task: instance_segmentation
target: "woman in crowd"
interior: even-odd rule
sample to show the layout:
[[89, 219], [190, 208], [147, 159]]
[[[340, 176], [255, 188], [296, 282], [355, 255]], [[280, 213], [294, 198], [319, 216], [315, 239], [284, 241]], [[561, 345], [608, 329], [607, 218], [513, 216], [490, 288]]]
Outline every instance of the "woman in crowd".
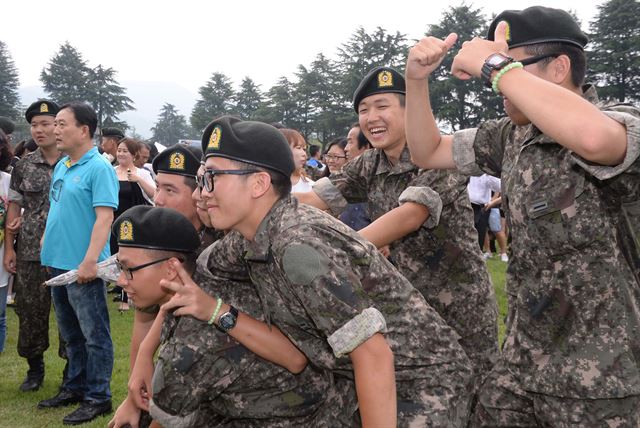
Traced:
[[292, 152], [296, 168], [291, 176], [292, 189], [292, 193], [299, 192], [309, 192], [314, 182], [305, 174], [304, 167], [307, 159], [306, 148], [307, 144], [303, 136], [297, 131], [292, 129], [284, 128], [278, 130], [286, 137]]
[[[139, 155], [140, 148], [140, 144], [137, 140], [130, 138], [123, 138], [118, 144], [116, 157], [118, 162], [117, 166], [114, 167], [117, 175], [120, 187], [119, 194], [119, 204], [118, 208], [114, 213], [114, 222], [121, 213], [134, 206], [139, 205], [152, 205], [152, 199], [154, 195], [156, 186], [151, 174], [145, 169], [136, 167], [134, 163]], [[129, 309], [128, 300], [125, 292], [121, 290], [121, 303], [118, 310], [125, 311]], [[111, 254], [118, 253], [117, 237], [112, 235], [110, 240]]]
[[332, 174], [341, 172], [343, 165], [347, 162], [347, 158], [345, 150], [347, 143], [347, 139], [343, 137], [335, 139], [328, 144], [323, 155], [323, 159], [327, 165], [329, 169], [329, 173]]

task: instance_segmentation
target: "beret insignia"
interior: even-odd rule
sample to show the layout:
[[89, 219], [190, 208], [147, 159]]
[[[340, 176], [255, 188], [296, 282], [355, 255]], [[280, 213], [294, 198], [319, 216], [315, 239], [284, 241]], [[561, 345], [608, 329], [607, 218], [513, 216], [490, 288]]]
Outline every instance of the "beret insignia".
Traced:
[[49, 112], [48, 105], [45, 103], [41, 103], [39, 111], [41, 112], [39, 113], [47, 113]]
[[172, 169], [184, 170], [185, 168], [185, 155], [179, 152], [174, 152], [170, 157], [169, 168]]
[[221, 128], [220, 126], [216, 126], [213, 130], [211, 134], [207, 148], [208, 149], [219, 149], [220, 145], [221, 135]]
[[392, 87], [393, 85], [393, 77], [390, 71], [384, 70], [379, 73], [377, 77], [378, 79], [378, 86], [379, 88], [388, 87]]
[[133, 226], [131, 222], [127, 220], [121, 223], [119, 229], [119, 240], [122, 241], [133, 241]]

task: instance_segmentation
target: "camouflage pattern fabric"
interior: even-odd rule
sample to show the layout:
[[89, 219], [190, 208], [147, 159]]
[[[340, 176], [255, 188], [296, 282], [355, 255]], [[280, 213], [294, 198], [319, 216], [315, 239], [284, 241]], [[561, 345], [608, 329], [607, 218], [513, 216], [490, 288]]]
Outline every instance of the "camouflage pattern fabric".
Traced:
[[[610, 205], [639, 200], [640, 148], [640, 118], [629, 113], [629, 108], [602, 107], [605, 114], [625, 125], [629, 137], [625, 161], [617, 167], [603, 167], [586, 162], [530, 125], [521, 139], [512, 138], [513, 127], [508, 119], [486, 122], [480, 128], [457, 132], [454, 138], [454, 158], [459, 168], [466, 173], [485, 172], [502, 178], [503, 202], [513, 239], [507, 277], [511, 319], [502, 356], [480, 393], [479, 416], [489, 411], [483, 404], [494, 400], [492, 387], [505, 384], [505, 373], [512, 377], [513, 389], [556, 398], [557, 407], [561, 408], [560, 398], [594, 400], [630, 397], [640, 395], [640, 290], [633, 276], [632, 270], [620, 249], [616, 227], [618, 216], [613, 214]], [[596, 91], [591, 87], [584, 93], [587, 99], [597, 103]], [[492, 409], [497, 415], [491, 416], [495, 420], [503, 420], [509, 412]], [[533, 413], [529, 402], [522, 411]], [[503, 409], [518, 405], [504, 403]]]
[[[428, 206], [431, 216], [419, 230], [406, 236], [390, 245], [390, 261], [423, 295], [427, 301], [461, 337], [460, 343], [474, 364], [477, 374], [486, 374], [494, 364], [498, 354], [497, 303], [485, 262], [477, 245], [477, 234], [473, 222], [473, 211], [469, 201], [466, 186], [469, 178], [456, 172], [429, 170], [420, 170], [410, 160], [410, 154], [406, 146], [396, 166], [391, 164], [382, 150], [377, 149], [369, 150], [344, 166], [342, 172], [320, 182], [314, 186], [314, 191], [330, 205], [334, 214], [339, 214], [342, 206], [339, 201], [343, 198], [345, 202], [368, 201], [371, 218], [375, 220], [405, 202], [414, 202]], [[440, 203], [434, 202], [432, 198], [438, 198]]]
[[17, 163], [12, 172], [11, 177], [9, 195], [9, 201], [18, 203], [23, 208], [21, 228], [17, 238], [16, 256], [18, 260], [29, 261], [40, 261], [40, 240], [44, 233], [49, 207], [49, 192], [54, 165], [50, 165], [43, 157], [39, 148], [32, 153], [28, 154]]
[[[308, 367], [300, 374], [294, 375], [281, 367], [263, 360], [228, 335], [205, 323], [190, 317], [169, 317], [163, 326], [162, 343], [154, 376], [154, 396], [150, 414], [164, 426], [228, 426], [257, 426], [264, 427], [299, 426], [330, 427], [351, 426], [356, 409], [355, 390], [348, 391], [349, 385], [341, 385], [343, 390], [338, 390], [330, 372]], [[240, 311], [260, 319], [260, 302], [253, 286], [232, 272], [226, 272], [225, 276], [210, 274], [200, 261], [194, 279], [207, 293], [234, 304]], [[205, 251], [199, 260], [206, 260], [209, 253]]]
[[[244, 263], [258, 292], [267, 321], [276, 324], [308, 357], [312, 365], [332, 371], [335, 378], [347, 380], [353, 385], [353, 369], [349, 356], [338, 357], [354, 347], [368, 339], [357, 330], [364, 325], [363, 311], [372, 308], [383, 316], [384, 325], [379, 324], [379, 318], [371, 317], [370, 332], [378, 328], [384, 335], [394, 354], [399, 426], [466, 426], [472, 379], [471, 363], [458, 343], [458, 335], [450, 328], [417, 290], [366, 240], [330, 215], [308, 206], [298, 206], [296, 199], [286, 198], [276, 203], [262, 222], [253, 241], [238, 242], [237, 234], [232, 233], [214, 244], [208, 268], [213, 272]], [[328, 343], [351, 343], [347, 348], [333, 349]], [[356, 325], [357, 331], [349, 330]]]

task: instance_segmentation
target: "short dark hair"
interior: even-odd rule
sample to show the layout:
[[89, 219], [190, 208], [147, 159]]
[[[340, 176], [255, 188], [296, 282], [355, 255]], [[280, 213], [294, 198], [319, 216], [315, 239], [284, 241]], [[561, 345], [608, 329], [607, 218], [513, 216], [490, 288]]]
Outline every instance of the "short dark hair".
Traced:
[[11, 148], [7, 135], [0, 128], [0, 171], [5, 171], [11, 163], [13, 158], [13, 154]]
[[571, 76], [572, 84], [576, 87], [581, 87], [584, 83], [586, 72], [586, 56], [583, 50], [576, 46], [564, 43], [541, 43], [524, 46], [524, 52], [531, 56], [550, 55], [554, 55], [540, 61], [538, 64], [544, 68], [556, 57], [564, 54], [569, 58], [571, 65]]
[[397, 93], [396, 95], [398, 96], [399, 102], [401, 107], [404, 108], [406, 104], [406, 95], [404, 94]]
[[95, 111], [89, 104], [82, 102], [77, 101], [73, 101], [65, 104], [60, 107], [60, 112], [64, 109], [68, 109], [72, 111], [74, 115], [76, 122], [81, 126], [88, 126], [89, 130], [90, 138], [94, 137], [97, 126], [97, 116]]
[[198, 256], [195, 252], [189, 253], [184, 253], [172, 251], [159, 250], [155, 250], [147, 249], [153, 256], [153, 257], [158, 259], [165, 258], [169, 258], [174, 257], [182, 260], [182, 264], [186, 271], [191, 275], [195, 272], [196, 266], [197, 256]]
[[191, 193], [193, 193], [197, 187], [197, 182], [195, 178], [194, 177], [184, 176], [183, 175], [183, 180], [185, 185], [191, 189]]
[[309, 153], [310, 157], [311, 157], [315, 156], [319, 151], [320, 153], [320, 147], [314, 144], [310, 144], [309, 147]]
[[277, 171], [257, 166], [239, 161], [233, 160], [232, 162], [238, 169], [255, 169], [259, 171], [269, 173], [271, 184], [279, 200], [282, 199], [290, 195], [292, 187], [291, 178]]
[[348, 142], [346, 138], [344, 137], [338, 137], [333, 140], [326, 145], [324, 151], [325, 155], [331, 148], [332, 147], [337, 145], [339, 147], [343, 150], [345, 150], [345, 148]]

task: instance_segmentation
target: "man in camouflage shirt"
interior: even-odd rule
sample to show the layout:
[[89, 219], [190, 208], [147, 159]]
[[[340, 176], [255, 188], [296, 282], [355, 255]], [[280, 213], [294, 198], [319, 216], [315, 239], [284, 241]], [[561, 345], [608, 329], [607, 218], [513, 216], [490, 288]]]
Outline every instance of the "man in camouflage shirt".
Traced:
[[[257, 122], [244, 122], [224, 116], [212, 122], [205, 131], [203, 138], [206, 166], [203, 196], [215, 227], [228, 228], [241, 233], [244, 239], [237, 240], [237, 234], [230, 234], [213, 244], [209, 267], [211, 273], [228, 271], [230, 266], [249, 275], [258, 292], [266, 321], [275, 323], [309, 359], [312, 365], [332, 372], [338, 383], [348, 382], [357, 393], [359, 412], [364, 426], [456, 426], [466, 426], [472, 376], [469, 360], [458, 343], [458, 336], [426, 302], [423, 297], [371, 244], [338, 220], [316, 209], [299, 204], [289, 196], [290, 184], [289, 176], [294, 164], [286, 141], [275, 129]], [[220, 316], [213, 321], [222, 327], [227, 324], [226, 314], [235, 312], [231, 305], [223, 304]]]
[[[14, 289], [16, 293], [16, 312], [19, 320], [18, 343], [18, 354], [29, 362], [29, 369], [26, 378], [20, 387], [20, 391], [30, 391], [39, 389], [44, 379], [44, 368], [43, 353], [49, 346], [49, 316], [51, 301], [49, 290], [42, 285], [48, 278], [46, 270], [40, 263], [40, 240], [44, 232], [49, 205], [48, 191], [50, 186], [53, 169], [60, 157], [56, 144], [54, 132], [54, 118], [58, 111], [58, 105], [52, 101], [41, 100], [35, 102], [26, 110], [25, 117], [30, 126], [31, 134], [38, 147], [33, 153], [27, 155], [16, 164], [11, 175], [5, 239], [4, 266], [8, 271], [17, 274]], [[17, 221], [21, 221], [21, 228], [14, 248], [15, 233], [7, 227]], [[64, 355], [64, 342], [59, 349], [60, 357]]]
[[[628, 210], [628, 225], [637, 232], [640, 219], [637, 208], [640, 197], [640, 111], [628, 105], [599, 105], [593, 86], [582, 86], [585, 74], [584, 47], [588, 40], [570, 15], [562, 10], [533, 6], [521, 11], [506, 11], [496, 17], [489, 29], [488, 40], [476, 39], [465, 43], [453, 61], [452, 73], [459, 78], [481, 77], [503, 96], [508, 118], [482, 123], [478, 128], [459, 131], [452, 136], [440, 136], [428, 103], [428, 83], [426, 79], [456, 40], [453, 34], [442, 40], [428, 36], [411, 49], [407, 65], [407, 135], [414, 160], [422, 167], [453, 168], [474, 176], [483, 172], [503, 178], [503, 197], [513, 239], [507, 277], [512, 316], [502, 355], [480, 391], [472, 426], [639, 426], [640, 420], [640, 292], [615, 228], [622, 211]], [[516, 126], [526, 127], [521, 135], [514, 134]]]
[[[237, 426], [276, 427], [309, 425], [316, 427], [350, 426], [355, 408], [355, 394], [338, 393], [330, 372], [306, 367], [306, 358], [280, 333], [281, 339], [300, 356], [286, 355], [285, 368], [260, 358], [229, 335], [193, 317], [167, 314], [163, 325], [160, 350], [153, 383], [153, 397], [149, 407], [151, 416], [163, 426]], [[191, 270], [197, 242], [195, 231], [186, 219], [174, 211], [162, 208], [134, 207], [123, 214], [113, 225], [120, 247], [119, 259], [124, 269], [118, 282], [144, 306], [165, 303], [172, 295], [159, 285], [160, 279], [176, 275], [170, 256], [183, 260], [181, 272], [185, 275]], [[259, 317], [260, 303], [254, 287], [231, 269], [216, 277], [207, 271], [208, 260], [216, 255], [208, 250], [200, 256], [199, 266], [194, 278], [208, 294], [239, 302], [240, 311]], [[120, 427], [128, 423], [136, 423], [140, 410], [123, 408], [110, 423], [110, 427]], [[135, 365], [151, 360], [152, 353], [145, 355], [146, 338]], [[141, 270], [130, 264], [143, 265], [157, 260], [157, 264]], [[189, 284], [190, 291], [203, 293], [195, 284]], [[162, 230], [173, 230], [175, 235], [162, 234]], [[157, 328], [149, 333], [151, 337], [158, 332]], [[287, 370], [301, 372], [295, 376]], [[179, 296], [185, 295], [181, 285]], [[163, 321], [159, 318], [156, 327]]]
[[315, 184], [311, 193], [295, 195], [302, 201], [323, 209], [329, 209], [336, 217], [345, 209], [347, 203], [367, 201], [373, 223], [359, 232], [379, 248], [390, 245], [389, 259], [461, 337], [460, 343], [472, 361], [479, 379], [491, 369], [498, 355], [497, 304], [485, 262], [477, 245], [477, 235], [473, 222], [473, 213], [467, 194], [467, 177], [454, 172], [421, 170], [411, 162], [405, 138], [404, 119], [404, 100], [405, 84], [403, 76], [390, 67], [376, 67], [365, 76], [354, 94], [354, 107], [359, 116], [361, 130], [374, 147], [344, 166], [341, 173], [322, 179]]

